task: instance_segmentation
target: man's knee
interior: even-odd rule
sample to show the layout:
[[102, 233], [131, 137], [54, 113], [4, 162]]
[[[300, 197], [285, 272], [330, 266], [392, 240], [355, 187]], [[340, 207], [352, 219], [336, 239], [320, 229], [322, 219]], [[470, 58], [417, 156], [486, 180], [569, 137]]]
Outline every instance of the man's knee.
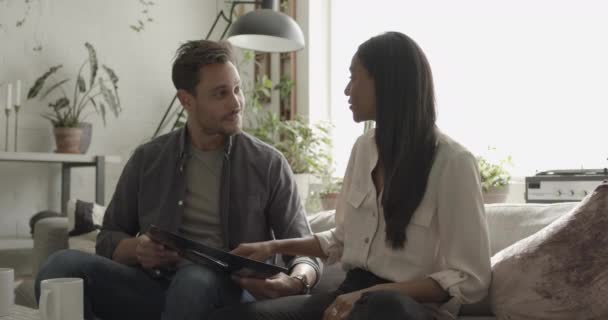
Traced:
[[183, 267], [176, 272], [167, 291], [165, 305], [165, 311], [163, 319], [206, 319], [211, 312], [226, 305], [239, 302], [242, 290], [234, 283], [226, 273], [195, 265]]
[[218, 293], [219, 294], [222, 289], [226, 289], [226, 285], [230, 283], [230, 279], [226, 274], [202, 267], [194, 265], [190, 265], [182, 268], [174, 275], [169, 288], [170, 294], [177, 294], [184, 297], [201, 296], [201, 295]]
[[365, 293], [355, 305], [351, 319], [372, 319], [368, 316], [373, 316], [382, 315], [380, 318], [392, 319], [419, 320], [431, 319], [428, 313], [423, 306], [410, 297], [402, 295], [395, 291], [377, 291]]
[[99, 257], [80, 251], [67, 249], [58, 251], [50, 255], [37, 274], [35, 284], [36, 298], [38, 298], [40, 293], [40, 285], [41, 281], [52, 278], [73, 277], [78, 277], [83, 278], [84, 271], [90, 268]]
[[51, 254], [41, 268], [38, 274], [60, 274], [60, 275], [72, 273], [76, 269], [80, 268], [90, 255], [86, 253], [79, 251], [67, 249], [64, 249]]

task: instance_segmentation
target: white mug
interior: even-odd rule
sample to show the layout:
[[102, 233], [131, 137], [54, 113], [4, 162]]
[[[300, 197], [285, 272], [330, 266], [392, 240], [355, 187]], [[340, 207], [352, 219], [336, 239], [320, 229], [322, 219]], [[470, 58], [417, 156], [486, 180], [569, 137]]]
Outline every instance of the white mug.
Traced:
[[0, 268], [0, 317], [6, 316], [10, 315], [14, 301], [14, 270], [10, 268]]
[[42, 320], [84, 320], [83, 306], [84, 302], [83, 287], [83, 280], [80, 278], [55, 278], [41, 281], [41, 289], [39, 310], [40, 316]]

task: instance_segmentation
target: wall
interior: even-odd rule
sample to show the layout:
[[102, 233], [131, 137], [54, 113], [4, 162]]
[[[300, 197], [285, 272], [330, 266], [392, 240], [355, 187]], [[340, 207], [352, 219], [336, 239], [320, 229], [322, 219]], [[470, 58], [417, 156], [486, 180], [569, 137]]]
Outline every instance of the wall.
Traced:
[[[92, 113], [87, 120], [93, 123], [93, 140], [88, 153], [117, 155], [123, 158], [121, 163], [108, 165], [106, 175], [106, 204], [110, 199], [125, 162], [135, 147], [146, 140], [154, 131], [174, 93], [170, 77], [170, 67], [175, 50], [182, 41], [203, 38], [210, 27], [217, 12], [225, 3], [221, 0], [182, 0], [178, 2], [158, 0], [149, 9], [149, 15], [154, 21], [145, 23], [142, 32], [135, 32], [129, 26], [146, 15], [141, 12], [146, 8], [137, 0], [32, 0], [26, 19], [21, 27], [16, 27], [17, 21], [24, 17], [27, 7], [25, 0], [0, 0], [0, 83], [25, 80], [24, 93], [35, 80], [52, 65], [63, 64], [63, 68], [56, 78], [72, 77], [88, 54], [83, 43], [90, 42], [95, 46], [99, 60], [115, 70], [119, 78], [119, 95], [124, 110], [118, 119], [110, 118], [104, 129], [101, 118]], [[48, 209], [59, 210], [60, 170], [59, 165], [11, 163], [0, 162], [0, 237], [26, 236], [29, 232], [28, 219], [35, 212]], [[19, 151], [40, 152], [52, 152], [54, 145], [50, 123], [39, 116], [47, 105], [37, 99], [25, 102], [20, 113]], [[72, 197], [94, 200], [94, 170], [82, 168], [72, 171]], [[4, 114], [0, 113], [0, 147], [4, 148]], [[0, 89], [0, 106], [4, 106], [6, 86]], [[68, 83], [66, 91], [73, 91], [73, 83]], [[40, 45], [42, 50], [34, 51]]]

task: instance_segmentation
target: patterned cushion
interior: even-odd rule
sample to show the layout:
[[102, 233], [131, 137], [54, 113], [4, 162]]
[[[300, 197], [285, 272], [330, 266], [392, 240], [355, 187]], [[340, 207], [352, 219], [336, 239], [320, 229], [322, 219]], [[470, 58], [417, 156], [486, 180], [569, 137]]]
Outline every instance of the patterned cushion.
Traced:
[[608, 269], [606, 263], [608, 256], [608, 238], [605, 233], [608, 228], [608, 182], [605, 182], [569, 212], [538, 232], [497, 253], [492, 259], [493, 281], [490, 291], [492, 308], [499, 319], [549, 319], [553, 320], [566, 319], [608, 319]]
[[103, 216], [106, 208], [91, 202], [87, 202], [75, 199], [68, 200], [67, 210], [69, 237], [82, 235], [90, 233], [99, 229], [103, 221]]

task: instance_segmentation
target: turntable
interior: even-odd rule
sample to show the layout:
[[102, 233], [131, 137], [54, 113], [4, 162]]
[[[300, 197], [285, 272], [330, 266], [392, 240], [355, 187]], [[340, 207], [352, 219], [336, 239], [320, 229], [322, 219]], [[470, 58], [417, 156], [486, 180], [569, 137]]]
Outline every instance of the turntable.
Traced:
[[608, 167], [601, 169], [560, 170], [551, 170], [539, 172], [535, 176], [525, 177], [525, 196], [526, 202], [531, 203], [577, 202], [581, 200], [590, 193], [603, 181], [608, 179]]

